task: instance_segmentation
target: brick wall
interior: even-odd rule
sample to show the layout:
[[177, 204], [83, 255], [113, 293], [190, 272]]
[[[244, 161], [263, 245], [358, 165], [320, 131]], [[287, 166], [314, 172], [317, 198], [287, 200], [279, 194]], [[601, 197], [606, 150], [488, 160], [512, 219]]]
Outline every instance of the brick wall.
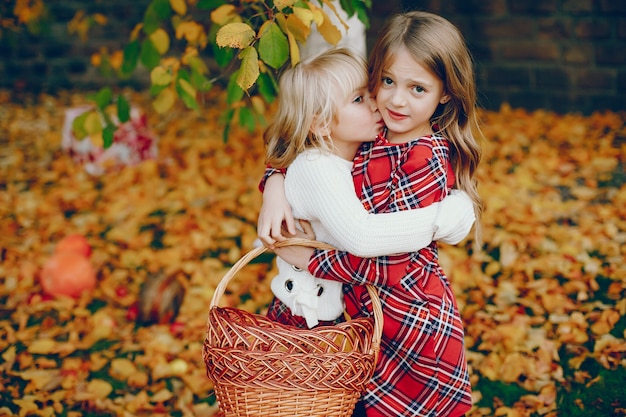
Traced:
[[[626, 110], [626, 0], [374, 0], [368, 39], [371, 45], [382, 22], [390, 15], [404, 9], [420, 9], [442, 14], [462, 29], [475, 59], [480, 103], [483, 108], [498, 109], [502, 102], [530, 109], [542, 108], [562, 112], [581, 112], [586, 114], [599, 109]], [[16, 91], [55, 91], [68, 88], [93, 89], [105, 84], [120, 83], [115, 79], [103, 77], [90, 63], [90, 55], [102, 46], [114, 50], [127, 41], [131, 29], [141, 18], [148, 0], [127, 1], [123, 0], [46, 0], [52, 19], [40, 37], [24, 33], [18, 36], [4, 36], [0, 41], [0, 87]], [[78, 9], [106, 14], [110, 23], [91, 32], [87, 44], [67, 34], [66, 24]], [[139, 73], [120, 84], [142, 87], [149, 79], [145, 73]]]
[[626, 110], [626, 1], [622, 0], [388, 0], [374, 3], [376, 21], [367, 37], [373, 39], [382, 17], [403, 9], [419, 9], [441, 14], [460, 27], [475, 59], [480, 103], [482, 107], [496, 109], [505, 101], [513, 106], [531, 109], [543, 108], [561, 112], [581, 112], [586, 114], [599, 109]]

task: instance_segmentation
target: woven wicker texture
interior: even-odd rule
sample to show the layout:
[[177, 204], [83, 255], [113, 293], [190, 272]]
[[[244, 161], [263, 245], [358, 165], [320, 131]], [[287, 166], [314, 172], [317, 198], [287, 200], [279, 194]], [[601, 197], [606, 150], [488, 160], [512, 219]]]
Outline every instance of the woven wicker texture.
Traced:
[[[266, 248], [260, 247], [251, 251], [239, 260], [221, 280], [212, 299], [203, 351], [208, 377], [213, 381], [221, 415], [228, 417], [252, 416], [259, 417], [304, 417], [351, 416], [355, 405], [373, 373], [382, 333], [382, 311], [379, 298], [373, 287], [368, 287], [374, 313], [374, 320], [367, 318], [354, 319], [334, 326], [320, 326], [313, 329], [298, 329], [274, 322], [263, 316], [232, 308], [220, 308], [218, 304], [229, 281], [252, 259], [264, 252]], [[302, 245], [320, 248], [330, 248], [327, 244], [301, 239], [289, 239], [280, 245]]]

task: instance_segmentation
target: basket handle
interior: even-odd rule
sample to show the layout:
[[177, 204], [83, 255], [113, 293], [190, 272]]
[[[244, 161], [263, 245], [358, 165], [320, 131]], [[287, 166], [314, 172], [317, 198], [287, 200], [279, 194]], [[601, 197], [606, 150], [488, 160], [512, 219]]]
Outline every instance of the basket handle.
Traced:
[[[210, 308], [217, 307], [219, 302], [223, 295], [228, 284], [236, 274], [238, 272], [253, 259], [266, 251], [267, 247], [261, 246], [251, 250], [238, 260], [222, 278], [216, 288], [210, 303]], [[367, 290], [372, 302], [374, 318], [374, 331], [372, 343], [372, 347], [377, 357], [380, 347], [380, 343], [382, 335], [383, 322], [382, 307], [378, 293], [375, 287], [371, 285], [367, 285]], [[275, 247], [296, 246], [307, 246], [319, 249], [335, 249], [334, 247], [326, 243], [308, 239], [298, 238], [289, 238], [287, 240], [275, 243]]]

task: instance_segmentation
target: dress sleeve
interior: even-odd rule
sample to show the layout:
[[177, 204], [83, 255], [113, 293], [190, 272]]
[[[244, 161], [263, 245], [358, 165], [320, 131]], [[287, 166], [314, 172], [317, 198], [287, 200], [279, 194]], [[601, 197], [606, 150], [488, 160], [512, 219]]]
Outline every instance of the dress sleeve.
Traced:
[[364, 258], [353, 255], [345, 251], [331, 250], [316, 250], [309, 261], [308, 268], [311, 274], [318, 277], [358, 285], [395, 286], [406, 274], [406, 270], [412, 260], [411, 253], [406, 253], [398, 255], [382, 256], [371, 258]]
[[303, 163], [294, 163], [290, 166], [286, 181], [287, 199], [295, 206], [302, 208], [306, 218], [317, 220], [330, 232], [339, 247], [357, 256], [367, 257], [416, 251], [430, 244], [435, 230], [434, 225], [438, 211], [438, 203], [424, 208], [393, 213], [373, 214], [366, 211], [358, 198], [348, 169], [338, 169], [336, 162], [327, 157], [307, 158]]
[[272, 175], [276, 173], [280, 173], [284, 175], [286, 174], [287, 168], [277, 169], [279, 168], [274, 168], [270, 166], [266, 166], [263, 177], [262, 178], [260, 182], [258, 187], [260, 192], [264, 192], [266, 182], [268, 178]]

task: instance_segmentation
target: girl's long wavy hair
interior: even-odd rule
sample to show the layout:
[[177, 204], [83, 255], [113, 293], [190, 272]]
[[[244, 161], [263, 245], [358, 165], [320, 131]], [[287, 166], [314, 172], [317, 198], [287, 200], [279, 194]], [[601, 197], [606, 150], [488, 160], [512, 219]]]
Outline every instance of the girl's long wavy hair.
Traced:
[[483, 203], [478, 193], [474, 175], [481, 158], [481, 150], [475, 136], [480, 134], [477, 115], [475, 78], [472, 59], [461, 32], [451, 22], [440, 16], [422, 11], [413, 11], [396, 15], [387, 21], [370, 54], [369, 71], [369, 90], [375, 96], [381, 86], [384, 70], [389, 67], [396, 51], [405, 47], [415, 60], [443, 81], [444, 91], [451, 98], [444, 104], [440, 104], [431, 118], [431, 123], [451, 144], [450, 158], [456, 177], [457, 187], [467, 192], [473, 200], [476, 214], [475, 241], [477, 249], [481, 244], [481, 229], [479, 221], [483, 210]]
[[284, 71], [280, 78], [278, 108], [273, 120], [264, 132], [264, 141], [266, 148], [266, 164], [275, 168], [287, 168], [300, 152], [306, 149], [317, 148], [329, 153], [333, 151], [332, 141], [318, 133], [323, 128], [328, 128], [336, 114], [338, 103], [358, 89], [367, 86], [367, 65], [364, 59], [349, 49], [336, 48], [303, 61]]

